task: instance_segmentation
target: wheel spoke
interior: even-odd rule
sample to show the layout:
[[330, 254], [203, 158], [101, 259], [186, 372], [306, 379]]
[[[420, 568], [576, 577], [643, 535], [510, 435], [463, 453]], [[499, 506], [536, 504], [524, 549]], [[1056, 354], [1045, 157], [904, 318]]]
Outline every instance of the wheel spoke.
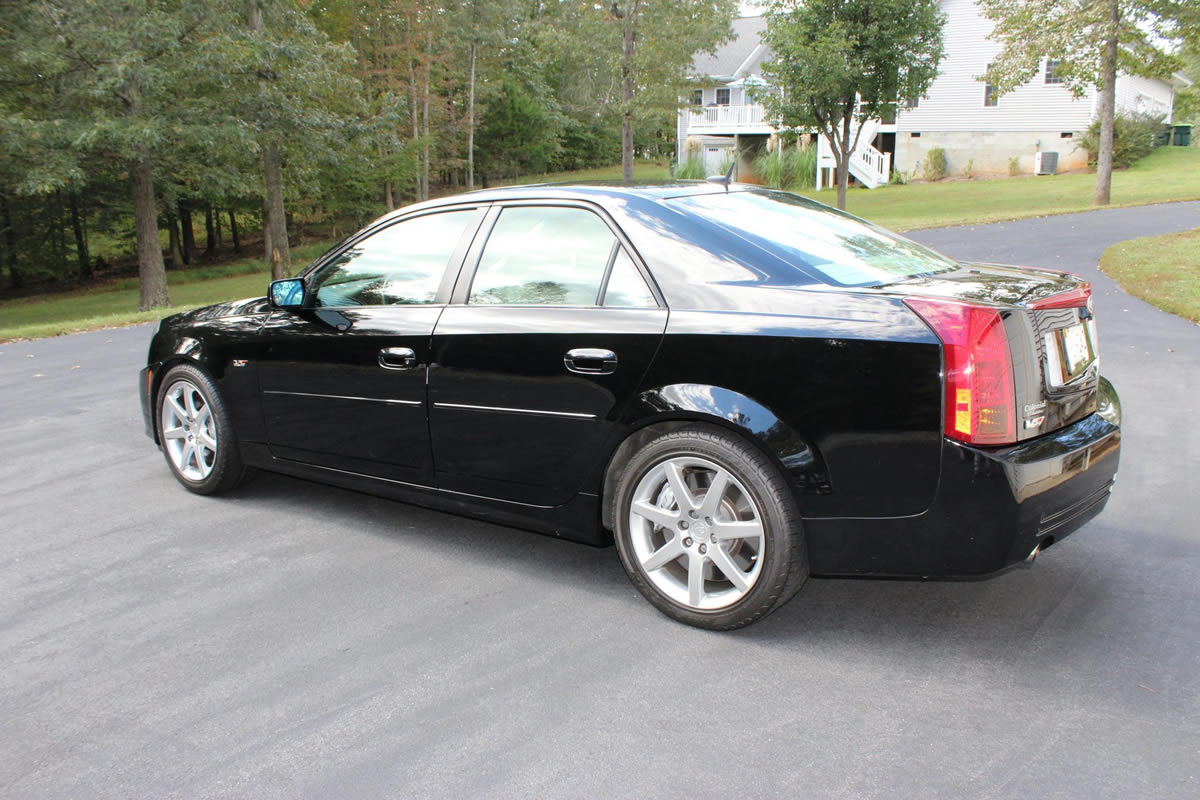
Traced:
[[187, 411], [187, 415], [189, 419], [194, 419], [197, 413], [197, 409], [195, 403], [195, 393], [192, 391], [185, 390], [183, 396]]
[[709, 551], [714, 564], [726, 577], [740, 593], [745, 593], [750, 587], [745, 574], [722, 548], [714, 547]]
[[196, 415], [195, 420], [197, 425], [205, 425], [211, 417], [210, 407], [206, 404]]
[[216, 450], [216, 441], [205, 431], [201, 431], [197, 433], [196, 438], [199, 444], [215, 454]]
[[642, 563], [642, 567], [647, 573], [659, 569], [676, 560], [684, 553], [685, 549], [677, 536], [666, 543]]
[[186, 438], [186, 431], [181, 427], [171, 428], [163, 431], [163, 436], [166, 439], [182, 439]]
[[688, 590], [689, 604], [695, 607], [699, 607], [703, 599], [704, 593], [704, 571], [706, 557], [693, 552], [689, 554], [688, 567]]
[[718, 541], [723, 541], [737, 539], [761, 539], [763, 535], [762, 524], [757, 520], [729, 521], [713, 520], [712, 529]]
[[654, 524], [673, 531], [680, 515], [678, 511], [672, 511], [649, 503], [643, 500], [638, 500], [631, 504], [631, 511]]
[[169, 395], [166, 400], [181, 422], [188, 418], [188, 414], [187, 412], [176, 398]]
[[721, 469], [716, 471], [699, 507], [699, 512], [702, 516], [715, 517], [729, 485], [730, 479], [729, 473]]
[[686, 508], [695, 509], [695, 502], [691, 491], [687, 484], [679, 465], [672, 461], [667, 461], [664, 466], [667, 479], [677, 503], [681, 511]]
[[179, 465], [179, 470], [185, 472], [189, 469], [189, 464], [195, 452], [195, 445], [191, 442], [186, 442], [183, 447], [180, 458]]

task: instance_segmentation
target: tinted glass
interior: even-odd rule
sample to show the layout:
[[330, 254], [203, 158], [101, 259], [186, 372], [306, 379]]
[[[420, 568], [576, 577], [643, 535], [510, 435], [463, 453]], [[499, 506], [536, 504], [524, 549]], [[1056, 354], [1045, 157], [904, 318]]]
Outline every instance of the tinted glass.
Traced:
[[603, 305], [607, 307], [634, 307], [638, 308], [657, 307], [657, 303], [643, 278], [630, 257], [623, 248], [619, 248], [605, 292]]
[[421, 216], [392, 225], [360, 241], [320, 269], [314, 278], [315, 304], [319, 306], [393, 305], [425, 304], [433, 303], [447, 265], [462, 235], [475, 216], [475, 210], [462, 210]]
[[876, 285], [918, 275], [948, 271], [958, 268], [955, 262], [921, 245], [865, 221], [815, 202], [789, 193], [756, 191], [689, 196], [674, 200], [695, 212], [753, 240], [759, 240], [795, 265], [810, 269], [833, 284], [852, 286]]
[[543, 207], [512, 207], [503, 210], [488, 239], [472, 284], [468, 302], [472, 304], [549, 305], [596, 305], [599, 290], [615, 238], [608, 226], [596, 215], [584, 209]]

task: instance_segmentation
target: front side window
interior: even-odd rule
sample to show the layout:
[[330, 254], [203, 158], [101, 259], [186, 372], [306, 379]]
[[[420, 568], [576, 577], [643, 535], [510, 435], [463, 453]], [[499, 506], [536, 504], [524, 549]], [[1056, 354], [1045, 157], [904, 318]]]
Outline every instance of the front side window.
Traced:
[[469, 293], [468, 304], [541, 305], [595, 305], [616, 239], [608, 225], [594, 213], [582, 208], [529, 206], [503, 208], [487, 240]]
[[730, 89], [726, 88], [718, 88], [716, 91], [716, 105], [730, 105]]
[[408, 305], [433, 303], [447, 266], [462, 236], [475, 217], [477, 211], [471, 209], [424, 215], [393, 224], [359, 241], [317, 271], [309, 285], [317, 306], [336, 307], [375, 305]]

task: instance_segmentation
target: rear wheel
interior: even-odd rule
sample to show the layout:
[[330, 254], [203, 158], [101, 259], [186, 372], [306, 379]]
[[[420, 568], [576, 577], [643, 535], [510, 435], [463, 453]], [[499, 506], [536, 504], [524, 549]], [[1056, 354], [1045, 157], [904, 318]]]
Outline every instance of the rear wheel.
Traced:
[[192, 492], [203, 494], [214, 494], [236, 487], [252, 475], [254, 471], [242, 462], [228, 412], [219, 391], [209, 376], [199, 369], [190, 365], [181, 365], [171, 368], [161, 382], [157, 400], [159, 435], [166, 461], [179, 482]]
[[623, 564], [633, 583], [652, 604], [676, 620], [700, 627], [722, 630], [742, 627], [763, 617], [795, 595], [808, 576], [807, 550], [792, 492], [778, 470], [761, 452], [737, 436], [720, 430], [696, 427], [669, 432], [653, 440], [633, 456], [620, 479], [614, 497], [615, 540]]

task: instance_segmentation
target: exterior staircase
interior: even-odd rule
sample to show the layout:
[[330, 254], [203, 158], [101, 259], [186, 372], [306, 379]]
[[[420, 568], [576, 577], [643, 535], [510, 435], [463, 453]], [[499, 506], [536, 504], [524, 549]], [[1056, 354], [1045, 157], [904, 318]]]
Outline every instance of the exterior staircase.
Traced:
[[[866, 120], [861, 124], [862, 130], [856, 147], [851, 153], [848, 167], [850, 175], [870, 190], [889, 183], [891, 174], [891, 154], [882, 152], [872, 145], [878, 131], [879, 123], [875, 120]], [[825, 136], [821, 135], [818, 139], [816, 189], [820, 190], [824, 186], [827, 169], [829, 186], [836, 186], [836, 161], [832, 150]], [[851, 139], [855, 136], [856, 128], [851, 128]]]

